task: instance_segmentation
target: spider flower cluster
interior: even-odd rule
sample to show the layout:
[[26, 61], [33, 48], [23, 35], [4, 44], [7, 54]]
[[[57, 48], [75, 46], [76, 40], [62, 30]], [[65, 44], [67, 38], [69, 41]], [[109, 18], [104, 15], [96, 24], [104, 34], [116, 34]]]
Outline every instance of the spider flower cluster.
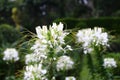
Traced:
[[[25, 58], [26, 58], [25, 62], [27, 66], [26, 65], [26, 69], [24, 73], [24, 80], [38, 79], [47, 80], [46, 76], [45, 75], [47, 74], [47, 68], [45, 67], [46, 69], [43, 69], [43, 65], [46, 61], [50, 62], [49, 60], [53, 59], [55, 60], [58, 58], [56, 57], [59, 52], [63, 52], [64, 53], [68, 51], [66, 50], [72, 50], [71, 46], [70, 45], [66, 45], [65, 42], [64, 38], [70, 33], [67, 33], [67, 32], [63, 30], [63, 25], [64, 24], [60, 23], [57, 25], [56, 23], [52, 23], [54, 24], [48, 28], [49, 27], [45, 26], [39, 27], [41, 26], [36, 27], [37, 38], [34, 44], [31, 48], [31, 50], [34, 52], [30, 54], [27, 54]], [[71, 68], [73, 64], [73, 62], [71, 61], [68, 62], [66, 68], [68, 67], [68, 68], [70, 67]], [[63, 63], [64, 64], [63, 68], [64, 67], [66, 63], [65, 64]], [[35, 65], [40, 65], [40, 67], [38, 66]], [[50, 64], [49, 62], [48, 66]], [[62, 67], [60, 68], [61, 70], [62, 68]], [[64, 44], [64, 48], [63, 46]], [[56, 68], [58, 68], [57, 66]], [[38, 71], [38, 75], [37, 73]]]
[[8, 48], [3, 52], [4, 54], [3, 60], [8, 61], [18, 61], [19, 59], [18, 55], [18, 51], [14, 48]]
[[66, 69], [64, 70], [67, 70], [74, 68], [73, 67], [74, 62], [72, 61], [70, 57], [66, 56], [63, 56], [59, 57], [59, 58], [57, 62], [57, 65], [56, 66], [58, 71]]
[[26, 66], [26, 72], [24, 74], [24, 80], [35, 80], [36, 79], [47, 80], [47, 78], [43, 75], [45, 75], [47, 71], [44, 69], [42, 69], [42, 65], [40, 64], [37, 65], [37, 64], [33, 65]]
[[106, 68], [112, 68], [113, 66], [113, 68], [117, 67], [116, 62], [114, 59], [115, 58], [105, 58], [104, 61], [103, 66]]
[[91, 28], [79, 30], [77, 34], [76, 33], [77, 38], [77, 42], [81, 43], [84, 50], [85, 55], [86, 54], [91, 52], [95, 49], [91, 46], [95, 45], [93, 46], [99, 46], [100, 45], [105, 46], [109, 46], [108, 43], [108, 35], [105, 31], [104, 33], [102, 28], [94, 27], [96, 28], [92, 29]]

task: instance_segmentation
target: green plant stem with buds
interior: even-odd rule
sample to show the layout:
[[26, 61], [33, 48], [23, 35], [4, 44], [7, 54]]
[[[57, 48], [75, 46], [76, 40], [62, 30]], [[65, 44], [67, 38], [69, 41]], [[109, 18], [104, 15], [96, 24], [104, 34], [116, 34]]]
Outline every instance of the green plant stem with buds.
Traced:
[[90, 55], [92, 63], [91, 66], [92, 64], [91, 69], [93, 73], [93, 79], [100, 78], [97, 80], [101, 79], [100, 80], [102, 79], [103, 80], [106, 78], [106, 73], [104, 67], [102, 66], [103, 64], [103, 58], [101, 53], [97, 47], [96, 46], [94, 50]]

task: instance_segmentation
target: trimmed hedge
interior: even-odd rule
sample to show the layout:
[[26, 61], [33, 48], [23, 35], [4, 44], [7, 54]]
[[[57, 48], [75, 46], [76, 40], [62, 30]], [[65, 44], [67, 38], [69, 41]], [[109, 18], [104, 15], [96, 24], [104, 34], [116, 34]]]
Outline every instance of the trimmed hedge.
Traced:
[[101, 27], [103, 27], [109, 31], [112, 31], [113, 34], [118, 34], [119, 33], [120, 35], [120, 29], [119, 31], [120, 27], [120, 18], [114, 18], [110, 17], [112, 18], [107, 18], [103, 17], [105, 18], [94, 18], [82, 19], [68, 18], [58, 19], [53, 22], [58, 22], [56, 23], [61, 22], [63, 22], [66, 26], [67, 24], [67, 29], [77, 28], [81, 28], [79, 29], [84, 28], [88, 28], [88, 27], [92, 28], [96, 26]]

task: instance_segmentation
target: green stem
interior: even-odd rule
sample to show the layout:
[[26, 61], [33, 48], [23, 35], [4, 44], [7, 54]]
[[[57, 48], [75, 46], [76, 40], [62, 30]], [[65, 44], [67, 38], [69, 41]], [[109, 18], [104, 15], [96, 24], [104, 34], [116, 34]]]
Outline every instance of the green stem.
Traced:
[[9, 63], [8, 68], [9, 66], [8, 76], [13, 75], [14, 75], [14, 64], [13, 63]]
[[91, 78], [90, 70], [89, 70], [88, 66], [87, 62], [88, 64], [87, 60], [88, 62], [87, 57], [87, 55], [83, 55], [83, 59], [82, 68], [80, 74], [80, 80], [90, 80]]
[[51, 80], [53, 76], [53, 71], [54, 73], [53, 68], [53, 64], [54, 60], [52, 60], [54, 59], [50, 60], [50, 63], [48, 71], [49, 72], [48, 79]]
[[108, 80], [113, 80], [113, 75], [111, 71], [111, 69], [107, 69], [109, 70], [106, 70], [108, 78]]

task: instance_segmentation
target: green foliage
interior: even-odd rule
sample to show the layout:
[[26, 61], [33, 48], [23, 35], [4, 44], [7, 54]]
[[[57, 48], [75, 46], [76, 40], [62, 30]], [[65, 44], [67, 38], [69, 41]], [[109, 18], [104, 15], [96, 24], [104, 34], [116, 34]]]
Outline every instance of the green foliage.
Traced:
[[8, 43], [13, 43], [20, 39], [21, 35], [21, 33], [14, 28], [12, 28], [14, 27], [7, 24], [1, 24], [0, 27], [0, 45], [4, 44], [5, 42], [5, 44]]

